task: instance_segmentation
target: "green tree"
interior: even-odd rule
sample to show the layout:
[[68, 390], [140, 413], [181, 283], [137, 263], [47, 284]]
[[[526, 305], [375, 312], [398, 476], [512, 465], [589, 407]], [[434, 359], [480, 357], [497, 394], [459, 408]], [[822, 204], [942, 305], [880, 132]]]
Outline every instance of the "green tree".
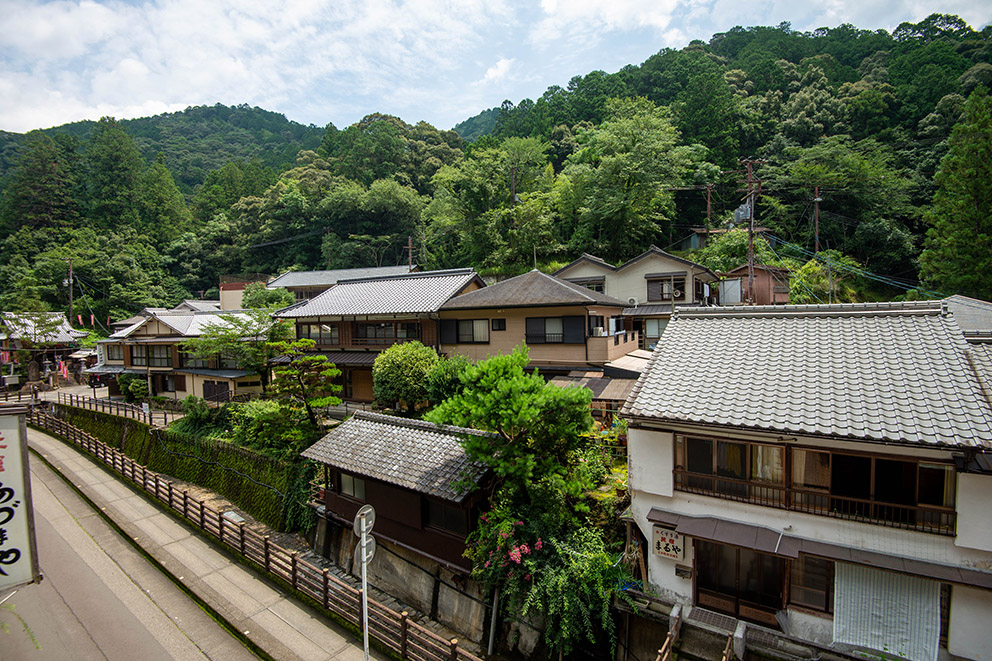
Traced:
[[132, 137], [113, 118], [104, 117], [94, 126], [86, 153], [87, 176], [86, 180], [89, 203], [89, 217], [95, 227], [105, 230], [111, 230], [122, 226], [139, 227], [140, 181], [145, 166]]
[[472, 364], [466, 357], [460, 354], [452, 354], [437, 361], [428, 373], [426, 379], [426, 395], [431, 404], [436, 405], [460, 393], [462, 389], [461, 375]]
[[[737, 228], [710, 239], [704, 248], [694, 253], [692, 259], [714, 271], [728, 271], [747, 263], [748, 255], [749, 234], [747, 229]], [[779, 259], [760, 235], [754, 238], [755, 264], [778, 265]]]
[[462, 391], [442, 402], [425, 416], [428, 420], [494, 432], [494, 437], [467, 437], [461, 442], [470, 458], [488, 465], [496, 477], [489, 511], [481, 515], [477, 528], [470, 536], [466, 554], [473, 562], [473, 576], [489, 589], [499, 589], [505, 610], [515, 614], [538, 613], [545, 622], [545, 639], [549, 646], [567, 655], [581, 639], [593, 643], [599, 631], [605, 631], [612, 640], [614, 630], [609, 608], [617, 586], [623, 583], [624, 571], [610, 554], [602, 531], [583, 520], [585, 493], [595, 486], [587, 466], [597, 459], [589, 451], [592, 420], [590, 412], [591, 391], [584, 388], [561, 388], [548, 384], [536, 373], [525, 373], [529, 354], [524, 346], [507, 355], [493, 357], [465, 368], [461, 377]]
[[24, 148], [9, 175], [0, 206], [0, 229], [6, 237], [21, 228], [29, 228], [41, 241], [50, 242], [63, 238], [65, 232], [78, 222], [79, 212], [78, 201], [75, 194], [78, 173], [72, 167], [74, 153], [65, 153], [56, 141], [43, 133], [35, 131], [27, 135]]
[[180, 192], [176, 186], [172, 174], [165, 165], [164, 158], [161, 153], [156, 161], [143, 172], [138, 182], [138, 195], [140, 203], [141, 233], [151, 238], [157, 247], [162, 247], [179, 236], [190, 228], [192, 217]]
[[928, 287], [945, 294], [957, 293], [985, 300], [992, 299], [992, 181], [992, 99], [984, 87], [979, 87], [967, 98], [962, 121], [955, 126], [949, 140], [949, 151], [941, 162], [936, 178], [937, 189], [932, 206], [925, 215], [929, 225], [924, 252], [920, 255], [921, 277]]
[[681, 182], [689, 163], [688, 152], [677, 147], [678, 134], [671, 122], [667, 109], [656, 107], [644, 98], [613, 100], [607, 103], [608, 119], [597, 128], [581, 133], [582, 150], [570, 156], [564, 172], [583, 193], [581, 220], [573, 241], [575, 251], [591, 251], [610, 261], [620, 261], [643, 250], [666, 234], [674, 215], [672, 188]]
[[336, 382], [341, 373], [325, 355], [314, 353], [315, 341], [306, 338], [293, 341], [267, 342], [267, 348], [276, 354], [289, 358], [289, 363], [273, 370], [273, 378], [270, 394], [289, 408], [303, 408], [314, 432], [319, 432], [320, 424], [314, 408], [337, 405], [342, 401], [335, 395], [341, 391], [342, 386]]
[[465, 368], [461, 378], [464, 387], [461, 393], [442, 402], [424, 417], [432, 421], [495, 432], [497, 438], [471, 437], [463, 443], [470, 458], [490, 465], [499, 481], [527, 493], [540, 480], [552, 480], [563, 489], [574, 452], [584, 447], [589, 441], [581, 435], [593, 427], [590, 409], [591, 391], [583, 388], [562, 388], [548, 384], [537, 372], [524, 372], [530, 358], [526, 347], [518, 347], [512, 354], [495, 356]]
[[440, 359], [434, 349], [427, 347], [416, 341], [395, 344], [379, 354], [376, 358], [372, 370], [374, 395], [380, 403], [404, 402], [408, 414], [413, 414], [419, 404], [427, 400], [427, 376]]
[[284, 288], [268, 289], [264, 283], [254, 282], [246, 285], [242, 297], [242, 307], [246, 309], [255, 309], [259, 308], [274, 309], [286, 307], [296, 302], [295, 297], [291, 292]]
[[277, 343], [289, 341], [293, 331], [289, 322], [272, 319], [272, 308], [259, 308], [237, 313], [219, 315], [217, 322], [205, 325], [200, 336], [188, 339], [181, 345], [183, 350], [200, 359], [211, 359], [221, 355], [227, 356], [235, 360], [241, 368], [258, 374], [265, 392], [270, 380], [269, 365], [278, 354]]

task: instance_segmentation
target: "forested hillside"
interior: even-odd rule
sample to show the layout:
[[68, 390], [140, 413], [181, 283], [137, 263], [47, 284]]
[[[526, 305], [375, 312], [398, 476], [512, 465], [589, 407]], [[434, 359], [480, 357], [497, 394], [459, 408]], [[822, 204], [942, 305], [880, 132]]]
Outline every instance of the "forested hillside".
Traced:
[[[202, 183], [208, 172], [221, 167], [232, 160], [257, 159], [262, 165], [281, 171], [290, 166], [301, 149], [313, 149], [319, 145], [324, 132], [322, 128], [303, 125], [286, 119], [285, 115], [245, 105], [229, 107], [218, 105], [191, 107], [184, 111], [130, 120], [119, 120], [120, 125], [132, 136], [145, 162], [153, 162], [161, 153], [181, 192], [188, 196]], [[0, 179], [5, 175], [25, 141], [25, 135], [0, 132]], [[47, 135], [66, 134], [85, 142], [89, 137], [97, 121], [84, 121], [44, 130]]]
[[[678, 50], [663, 50], [638, 66], [574, 77], [566, 88], [552, 87], [539, 99], [510, 103], [458, 125], [474, 142], [422, 122], [414, 126], [387, 114], [374, 114], [345, 129], [327, 125], [318, 144], [311, 128], [275, 121], [282, 116], [243, 108], [201, 108], [145, 120], [96, 122], [17, 137], [0, 208], [0, 309], [64, 309], [68, 299], [67, 260], [73, 259], [77, 308], [105, 321], [150, 305], [168, 305], [216, 287], [220, 274], [403, 263], [410, 239], [416, 262], [428, 268], [469, 267], [507, 276], [538, 265], [548, 270], [587, 251], [614, 262], [631, 258], [649, 246], [674, 247], [696, 226], [725, 227], [744, 196], [743, 158], [750, 159], [759, 196], [755, 216], [772, 241], [758, 245], [759, 259], [792, 269], [794, 300], [852, 300], [896, 297], [924, 282], [911, 296], [961, 293], [991, 299], [992, 247], [992, 103], [985, 89], [992, 84], [992, 30], [975, 31], [955, 17], [935, 15], [916, 25], [904, 24], [892, 33], [843, 26], [803, 33], [779, 27], [737, 28]], [[724, 241], [687, 256], [718, 268], [743, 262], [745, 242], [731, 232]], [[818, 209], [820, 253], [814, 254], [814, 212]]]

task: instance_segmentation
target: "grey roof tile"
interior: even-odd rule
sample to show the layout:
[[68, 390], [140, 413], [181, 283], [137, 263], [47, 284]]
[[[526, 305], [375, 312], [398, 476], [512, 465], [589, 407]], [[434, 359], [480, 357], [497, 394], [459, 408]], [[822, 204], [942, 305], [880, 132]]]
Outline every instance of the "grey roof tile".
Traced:
[[417, 314], [437, 312], [443, 303], [456, 294], [474, 280], [482, 281], [472, 269], [453, 269], [451, 270], [409, 273], [403, 275], [341, 281], [335, 286], [306, 302], [278, 312], [276, 316], [282, 318], [300, 318], [326, 316]]
[[359, 278], [377, 277], [408, 274], [411, 270], [408, 265], [392, 266], [310, 271], [289, 271], [278, 276], [267, 284], [267, 288], [287, 287], [326, 286], [332, 286], [343, 280]]
[[[73, 329], [62, 312], [23, 313], [3, 312], [2, 317], [5, 334], [12, 339], [28, 339], [39, 343], [70, 344], [88, 335], [88, 333]], [[37, 322], [42, 319], [46, 320], [39, 331]], [[52, 328], [44, 328], [50, 324]]]
[[496, 437], [491, 433], [368, 412], [359, 411], [302, 453], [303, 456], [348, 472], [379, 480], [451, 501], [460, 502], [468, 495], [455, 489], [453, 485], [465, 479], [478, 482], [487, 470], [485, 465], [470, 461], [458, 440], [465, 435]]
[[938, 302], [814, 306], [678, 309], [622, 411], [627, 416], [730, 426], [792, 434], [807, 434], [928, 445], [992, 447], [992, 345], [968, 344], [955, 321]]

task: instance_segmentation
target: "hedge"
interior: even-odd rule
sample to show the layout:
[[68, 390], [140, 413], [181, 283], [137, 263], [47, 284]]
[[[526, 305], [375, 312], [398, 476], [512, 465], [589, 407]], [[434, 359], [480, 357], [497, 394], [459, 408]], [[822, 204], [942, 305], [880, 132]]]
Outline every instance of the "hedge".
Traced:
[[289, 524], [307, 527], [298, 512], [301, 489], [310, 471], [303, 460], [292, 463], [278, 460], [232, 444], [164, 430], [154, 430], [144, 423], [105, 413], [61, 405], [56, 406], [69, 423], [89, 433], [150, 469], [203, 487], [219, 493], [255, 518], [279, 530], [286, 530]]

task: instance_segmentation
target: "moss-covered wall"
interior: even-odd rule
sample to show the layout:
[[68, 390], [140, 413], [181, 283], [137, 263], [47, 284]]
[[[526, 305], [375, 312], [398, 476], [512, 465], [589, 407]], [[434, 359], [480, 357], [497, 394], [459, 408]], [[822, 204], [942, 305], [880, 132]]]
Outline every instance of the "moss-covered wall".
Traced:
[[217, 492], [259, 520], [280, 530], [287, 528], [287, 518], [298, 526], [304, 523], [294, 511], [299, 508], [299, 500], [306, 497], [305, 474], [302, 462], [288, 463], [228, 443], [153, 429], [144, 423], [96, 411], [57, 405], [57, 415], [76, 427], [94, 436], [150, 469]]

